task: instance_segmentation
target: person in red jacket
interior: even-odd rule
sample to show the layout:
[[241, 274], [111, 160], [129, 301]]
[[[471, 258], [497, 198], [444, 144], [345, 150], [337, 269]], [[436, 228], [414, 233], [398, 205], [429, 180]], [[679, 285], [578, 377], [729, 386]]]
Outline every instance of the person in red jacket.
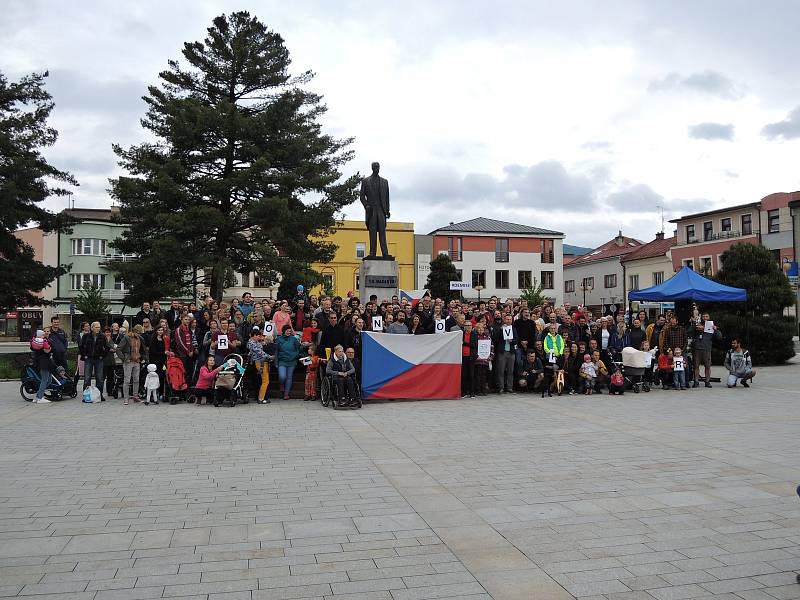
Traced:
[[671, 348], [668, 348], [666, 352], [661, 354], [658, 359], [659, 377], [662, 383], [662, 389], [666, 390], [673, 380], [673, 352]]

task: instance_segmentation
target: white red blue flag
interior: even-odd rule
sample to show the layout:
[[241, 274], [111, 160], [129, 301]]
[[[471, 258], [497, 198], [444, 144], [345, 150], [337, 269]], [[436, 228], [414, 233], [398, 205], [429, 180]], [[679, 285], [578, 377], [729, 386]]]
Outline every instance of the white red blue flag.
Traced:
[[362, 392], [364, 399], [451, 399], [460, 397], [461, 361], [463, 333], [459, 332], [449, 332], [438, 335], [411, 335], [362, 332]]
[[409, 290], [405, 290], [399, 289], [399, 296], [401, 300], [404, 298], [408, 300], [412, 305], [414, 308], [420, 300], [426, 295], [430, 295], [430, 291], [426, 289]]

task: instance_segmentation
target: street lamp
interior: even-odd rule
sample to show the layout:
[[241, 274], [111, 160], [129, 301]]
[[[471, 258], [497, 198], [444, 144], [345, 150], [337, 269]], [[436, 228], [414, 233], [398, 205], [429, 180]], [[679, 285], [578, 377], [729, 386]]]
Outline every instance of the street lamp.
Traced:
[[585, 309], [586, 305], [586, 293], [587, 291], [592, 292], [593, 290], [593, 285], [587, 285], [587, 281], [585, 277], [581, 283], [581, 288], [583, 292], [583, 306]]
[[480, 305], [481, 298], [480, 293], [481, 295], [481, 292], [484, 288], [484, 286], [480, 285], [476, 285], [478, 286], [474, 286], [474, 289], [478, 291], [478, 302]]

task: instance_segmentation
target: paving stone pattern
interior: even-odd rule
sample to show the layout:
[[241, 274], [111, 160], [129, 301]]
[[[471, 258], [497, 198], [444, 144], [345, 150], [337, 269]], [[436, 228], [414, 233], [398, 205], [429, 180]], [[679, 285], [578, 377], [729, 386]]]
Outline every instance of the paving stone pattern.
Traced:
[[22, 402], [16, 383], [0, 383], [0, 597], [111, 600], [166, 598], [214, 600], [336, 599], [341, 600], [508, 599], [581, 600], [784, 600], [800, 598], [800, 500], [793, 493], [800, 469], [800, 369], [791, 365], [761, 370], [752, 390], [705, 389], [609, 397], [504, 395], [472, 400], [368, 403], [361, 411], [336, 412], [316, 404], [293, 401], [231, 408], [122, 405], [120, 400], [86, 406], [75, 400], [40, 407]]

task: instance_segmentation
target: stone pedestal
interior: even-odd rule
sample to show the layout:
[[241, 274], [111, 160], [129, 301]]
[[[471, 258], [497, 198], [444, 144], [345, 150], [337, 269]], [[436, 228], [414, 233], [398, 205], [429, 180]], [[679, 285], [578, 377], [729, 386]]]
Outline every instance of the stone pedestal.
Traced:
[[368, 302], [371, 295], [376, 295], [379, 302], [386, 300], [391, 301], [392, 296], [398, 294], [399, 270], [397, 261], [392, 257], [375, 257], [373, 258], [364, 258], [361, 264], [359, 272], [359, 296], [362, 304]]

